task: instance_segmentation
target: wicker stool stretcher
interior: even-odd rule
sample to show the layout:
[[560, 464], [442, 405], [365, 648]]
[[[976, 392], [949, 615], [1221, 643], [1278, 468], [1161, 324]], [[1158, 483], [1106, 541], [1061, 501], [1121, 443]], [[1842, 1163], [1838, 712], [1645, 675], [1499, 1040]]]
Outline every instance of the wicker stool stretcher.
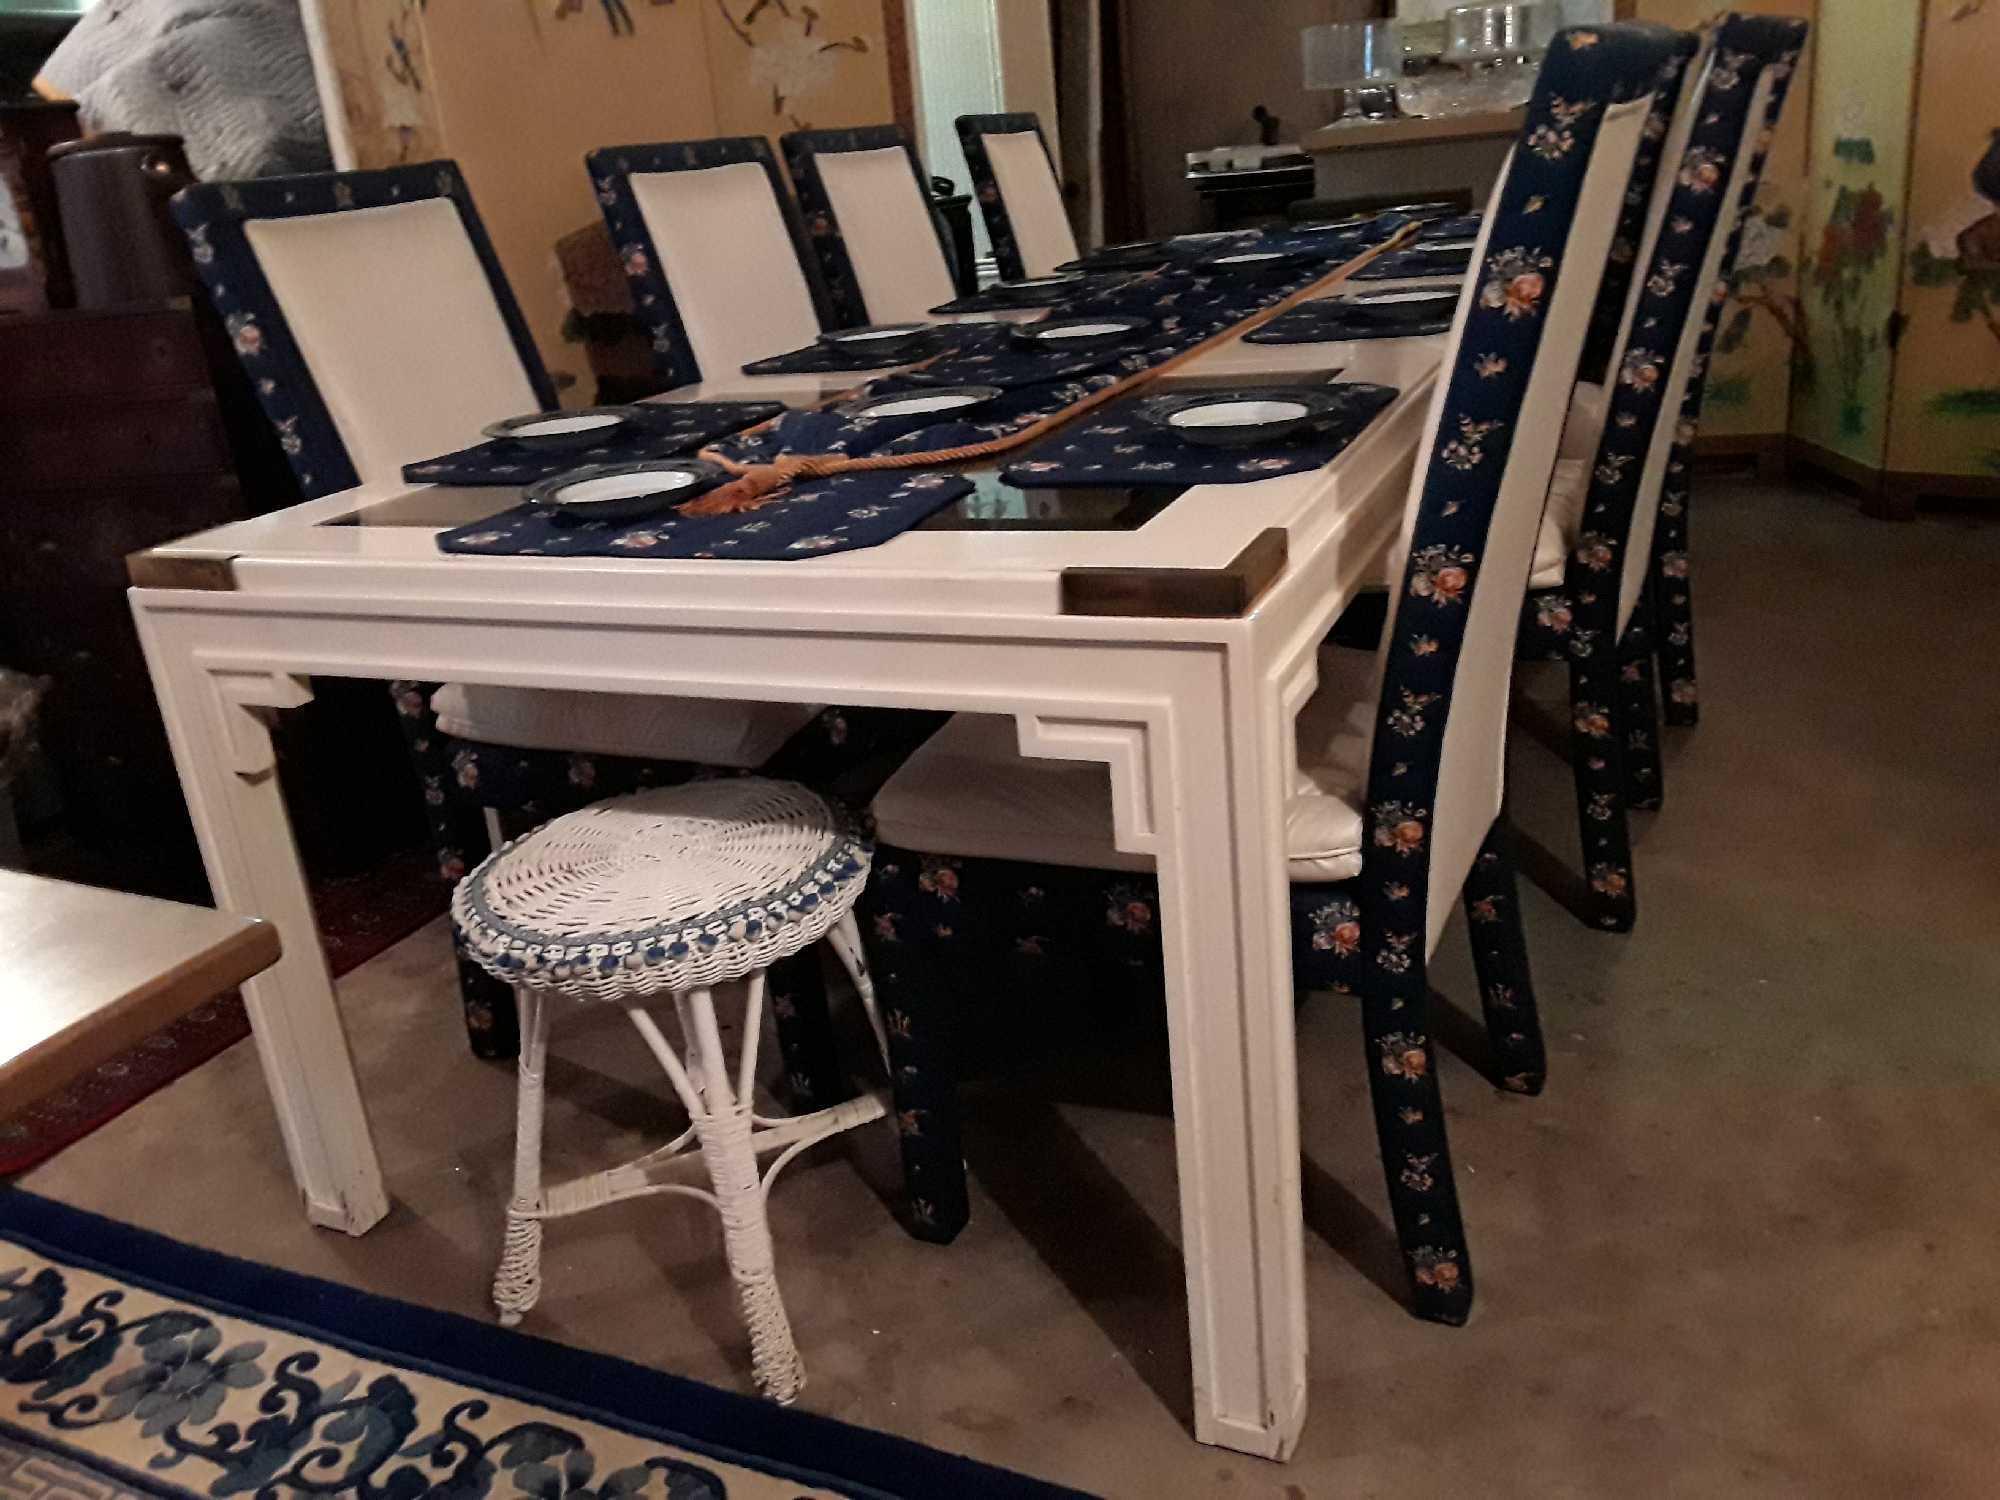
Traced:
[[[608, 800], [548, 823], [481, 862], [456, 888], [452, 911], [469, 955], [516, 990], [521, 1017], [515, 1183], [493, 1295], [503, 1323], [515, 1324], [539, 1299], [542, 1221], [640, 1195], [678, 1193], [708, 1202], [722, 1217], [727, 1255], [750, 1334], [756, 1383], [769, 1397], [788, 1403], [803, 1384], [804, 1372], [778, 1290], [765, 1198], [778, 1171], [809, 1144], [887, 1115], [887, 1091], [881, 1089], [811, 1115], [776, 1119], [755, 1113], [752, 1098], [768, 966], [825, 937], [851, 975], [886, 1061], [886, 1040], [851, 909], [866, 880], [871, 848], [842, 815], [805, 787], [754, 777], [695, 782]], [[551, 1000], [612, 1001], [624, 1010], [688, 1111], [689, 1129], [638, 1159], [546, 1190], [541, 1179], [544, 1072]], [[726, 1057], [715, 1010], [715, 988], [740, 981], [745, 995], [743, 1043], [733, 1072]], [[659, 994], [671, 994], [687, 1054], [683, 1060], [644, 1004]], [[696, 1147], [710, 1179], [707, 1190], [666, 1175]]]

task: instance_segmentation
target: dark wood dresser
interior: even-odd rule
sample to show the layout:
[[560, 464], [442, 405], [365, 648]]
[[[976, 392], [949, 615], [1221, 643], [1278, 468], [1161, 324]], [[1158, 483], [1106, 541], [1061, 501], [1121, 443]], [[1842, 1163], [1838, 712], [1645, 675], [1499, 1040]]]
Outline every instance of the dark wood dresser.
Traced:
[[42, 738], [60, 780], [67, 821], [82, 836], [182, 837], [185, 817], [149, 681], [124, 600], [126, 554], [246, 514], [232, 444], [200, 328], [190, 306], [182, 303], [103, 311], [69, 311], [0, 319], [0, 554], [8, 579], [0, 595], [0, 661], [53, 679]]

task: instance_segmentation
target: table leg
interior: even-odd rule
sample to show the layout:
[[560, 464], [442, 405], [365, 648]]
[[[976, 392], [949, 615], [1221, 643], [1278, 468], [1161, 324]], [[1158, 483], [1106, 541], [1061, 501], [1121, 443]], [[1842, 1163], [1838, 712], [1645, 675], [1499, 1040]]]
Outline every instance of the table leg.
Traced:
[[1290, 1456], [1305, 1418], [1307, 1340], [1295, 1046], [1279, 783], [1278, 710], [1227, 677], [1230, 661], [1221, 653], [1189, 653], [1173, 668], [1176, 684], [1163, 721], [1146, 726], [1024, 715], [1023, 751], [1060, 758], [1104, 760], [1111, 768], [1122, 844], [1156, 851], [1160, 890], [1178, 1177], [1193, 1370], [1195, 1434], [1200, 1441], [1274, 1459]]
[[357, 1234], [367, 1231], [388, 1212], [380, 1171], [304, 878], [278, 785], [266, 711], [300, 706], [311, 697], [305, 680], [280, 674], [206, 669], [176, 620], [136, 611], [139, 631], [216, 902], [225, 909], [266, 918], [278, 928], [285, 951], [277, 964], [241, 987], [293, 1174], [311, 1222]]

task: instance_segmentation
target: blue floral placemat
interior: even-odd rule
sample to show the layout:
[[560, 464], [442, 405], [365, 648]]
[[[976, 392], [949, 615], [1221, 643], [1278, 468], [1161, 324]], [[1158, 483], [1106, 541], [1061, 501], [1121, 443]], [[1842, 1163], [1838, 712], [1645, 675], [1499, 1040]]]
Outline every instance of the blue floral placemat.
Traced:
[[1359, 281], [1422, 277], [1465, 276], [1470, 269], [1471, 249], [1443, 251], [1421, 246], [1389, 252], [1355, 273], [1353, 279]]
[[1133, 397], [1110, 406], [1102, 418], [1058, 436], [1001, 472], [1003, 481], [1021, 488], [1123, 485], [1183, 485], [1245, 482], [1317, 469], [1338, 456], [1399, 393], [1395, 387], [1350, 382], [1324, 388], [1342, 402], [1338, 410], [1296, 437], [1274, 443], [1225, 448], [1190, 444], [1149, 424], [1134, 408], [1148, 397]]
[[1428, 222], [1417, 235], [1415, 243], [1421, 246], [1435, 241], [1474, 238], [1480, 231], [1484, 216], [1474, 213]]
[[859, 345], [844, 347], [815, 343], [802, 348], [748, 363], [741, 368], [746, 375], [839, 373], [877, 371], [925, 359], [941, 351], [949, 341], [949, 330], [941, 328], [897, 349], [893, 355]]
[[485, 555], [641, 557], [790, 560], [879, 545], [974, 490], [971, 481], [955, 475], [915, 471], [853, 473], [818, 479], [776, 492], [755, 510], [720, 516], [687, 517], [673, 510], [628, 521], [576, 521], [539, 507], [521, 506], [479, 522], [441, 533], [436, 541], [443, 552]]
[[1455, 293], [1436, 303], [1359, 304], [1341, 299], [1324, 298], [1302, 303], [1245, 336], [1246, 343], [1293, 344], [1424, 336], [1449, 331], [1454, 309]]
[[403, 476], [407, 482], [473, 486], [524, 486], [585, 465], [642, 461], [679, 455], [778, 415], [786, 408], [775, 402], [644, 403], [628, 408], [629, 421], [604, 442], [587, 447], [544, 449], [504, 440], [491, 440], [465, 449], [403, 466]]

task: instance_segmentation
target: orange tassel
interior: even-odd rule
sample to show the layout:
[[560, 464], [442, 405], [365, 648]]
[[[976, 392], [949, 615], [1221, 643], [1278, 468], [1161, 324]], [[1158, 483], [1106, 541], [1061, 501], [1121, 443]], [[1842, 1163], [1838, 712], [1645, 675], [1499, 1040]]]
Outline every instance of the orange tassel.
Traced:
[[792, 466], [780, 463], [754, 467], [727, 483], [677, 507], [678, 513], [690, 517], [720, 516], [755, 511], [775, 501], [792, 484]]

